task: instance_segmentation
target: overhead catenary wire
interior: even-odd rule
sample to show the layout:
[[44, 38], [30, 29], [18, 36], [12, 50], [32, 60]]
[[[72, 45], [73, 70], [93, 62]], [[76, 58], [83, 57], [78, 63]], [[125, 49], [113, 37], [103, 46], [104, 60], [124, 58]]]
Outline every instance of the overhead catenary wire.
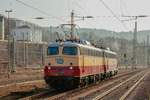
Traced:
[[77, 6], [85, 12], [85, 14], [89, 15], [88, 14], [87, 12], [78, 2], [74, 1], [74, 5], [75, 3], [76, 5]]
[[[77, 2], [75, 1], [73, 1], [74, 6], [75, 5], [82, 10], [83, 10], [86, 15], [89, 15], [88, 13], [89, 13], [89, 11], [87, 12], [85, 8]], [[94, 20], [96, 18], [115, 18], [117, 16], [114, 16], [115, 14], [112, 16], [93, 16]], [[88, 21], [89, 24], [94, 26], [94, 24], [89, 22]], [[121, 21], [119, 18], [118, 16], [119, 21]], [[110, 22], [110, 24], [111, 24], [111, 23]], [[112, 24], [112, 26], [113, 26], [113, 25]]]
[[124, 15], [123, 8], [126, 14], [127, 12], [127, 15], [130, 15], [129, 11], [128, 11], [126, 3], [125, 4], [124, 0], [120, 0], [120, 5], [121, 13], [122, 17]]
[[[122, 11], [120, 12], [121, 17], [123, 17], [125, 14], [130, 15], [129, 11], [128, 11], [126, 3], [124, 2], [124, 0], [119, 0], [120, 1], [120, 10]], [[131, 28], [130, 30], [132, 32], [133, 29], [132, 29], [132, 23], [129, 23], [129, 27]], [[132, 20], [132, 19], [125, 19], [125, 20], [122, 20], [122, 22], [125, 22], [128, 21], [129, 22], [129, 20]], [[124, 12], [124, 11], [126, 11]], [[133, 20], [134, 20], [134, 19]]]
[[68, 12], [72, 11], [70, 9], [70, 0], [67, 0], [67, 8]]
[[52, 18], [55, 19], [59, 20], [63, 22], [65, 22], [63, 21], [67, 22], [61, 18], [54, 16], [53, 15], [46, 12], [40, 9], [26, 3], [22, 1], [18, 0], [16, 0], [17, 2], [25, 6], [30, 8], [39, 12]]
[[[88, 11], [80, 4], [76, 1], [73, 1], [73, 5], [74, 4], [84, 12], [84, 15], [85, 13], [88, 17], [90, 15], [89, 12], [90, 11]], [[89, 22], [85, 21], [88, 23], [92, 26], [94, 27], [96, 25], [91, 22]], [[95, 18], [94, 15], [92, 19]], [[85, 6], [85, 3], [84, 4]], [[84, 16], [83, 15], [83, 17], [84, 17]]]
[[[123, 16], [119, 16], [119, 17], [115, 14], [111, 8], [108, 7], [110, 6], [107, 6], [105, 2], [101, 0], [104, 6], [110, 11], [113, 16], [93, 16], [93, 18], [115, 18], [122, 24], [125, 29], [131, 31], [128, 27], [127, 29], [127, 25], [126, 27], [125, 23], [123, 23], [123, 21], [119, 18]], [[75, 4], [81, 9], [86, 13], [84, 14], [87, 14], [88, 16], [88, 14], [84, 7], [83, 7], [78, 3], [74, 1], [74, 5]], [[121, 1], [120, 0], [120, 2], [121, 2]], [[124, 3], [124, 2], [123, 1], [123, 3]], [[121, 6], [121, 3], [120, 4]], [[127, 10], [126, 9], [126, 11], [127, 11]]]
[[107, 7], [107, 4], [102, 0], [98, 0], [99, 2], [103, 4], [106, 9], [108, 9], [111, 14], [122, 24], [124, 28], [128, 30], [128, 28], [126, 26], [119, 18], [113, 11], [108, 5]]

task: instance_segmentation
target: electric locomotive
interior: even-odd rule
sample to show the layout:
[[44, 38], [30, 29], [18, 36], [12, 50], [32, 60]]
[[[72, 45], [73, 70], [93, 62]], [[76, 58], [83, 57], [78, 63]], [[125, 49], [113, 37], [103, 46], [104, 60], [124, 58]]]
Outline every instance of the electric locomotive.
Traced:
[[46, 64], [44, 70], [44, 78], [46, 83], [51, 87], [57, 89], [68, 89], [72, 88], [83, 87], [90, 84], [95, 83], [108, 77], [110, 77], [117, 74], [117, 54], [114, 52], [110, 50], [106, 49], [98, 48], [92, 45], [87, 41], [81, 40], [74, 35], [74, 28], [76, 24], [73, 23], [74, 15], [73, 11], [71, 14], [71, 24], [62, 24], [61, 28], [65, 25], [70, 25], [71, 27], [69, 34], [70, 33], [69, 39], [65, 39], [65, 41], [62, 41], [62, 39], [59, 39], [59, 41], [53, 42], [48, 45], [47, 52], [47, 59]]
[[48, 45], [47, 52], [47, 62], [44, 71], [44, 78], [47, 84], [52, 87], [56, 89], [61, 89], [74, 88], [86, 86], [86, 85], [91, 84], [106, 78], [117, 74], [117, 64], [116, 53], [106, 49], [101, 49], [94, 46], [89, 43], [90, 42], [84, 41], [77, 42], [73, 41], [65, 41], [63, 42], [55, 42]]

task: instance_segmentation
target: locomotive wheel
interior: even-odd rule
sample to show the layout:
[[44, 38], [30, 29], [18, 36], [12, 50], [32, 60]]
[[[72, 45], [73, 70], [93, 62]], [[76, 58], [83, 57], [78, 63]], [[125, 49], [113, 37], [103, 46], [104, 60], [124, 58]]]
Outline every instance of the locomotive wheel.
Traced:
[[86, 86], [87, 82], [86, 84], [86, 77], [82, 77], [80, 80], [80, 87], [82, 87]]
[[95, 77], [96, 82], [98, 82], [100, 78], [99, 77], [98, 73]]

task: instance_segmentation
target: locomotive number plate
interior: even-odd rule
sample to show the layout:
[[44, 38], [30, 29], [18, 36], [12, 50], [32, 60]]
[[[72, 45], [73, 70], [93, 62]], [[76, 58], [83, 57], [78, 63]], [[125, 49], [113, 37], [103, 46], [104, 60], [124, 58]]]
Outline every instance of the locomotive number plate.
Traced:
[[63, 64], [64, 62], [65, 61], [61, 58], [60, 57], [56, 58], [57, 65], [58, 64]]

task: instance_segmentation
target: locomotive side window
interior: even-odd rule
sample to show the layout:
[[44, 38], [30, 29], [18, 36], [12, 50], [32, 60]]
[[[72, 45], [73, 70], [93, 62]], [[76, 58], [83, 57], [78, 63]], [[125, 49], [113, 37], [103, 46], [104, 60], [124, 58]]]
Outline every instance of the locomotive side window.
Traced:
[[64, 47], [62, 53], [62, 54], [67, 55], [77, 55], [78, 52], [77, 47]]
[[59, 48], [57, 47], [48, 47], [48, 49], [47, 54], [50, 55], [57, 55], [59, 52]]
[[81, 52], [80, 54], [82, 55], [95, 56], [101, 56], [102, 58], [102, 51], [94, 50], [87, 48], [80, 48]]

